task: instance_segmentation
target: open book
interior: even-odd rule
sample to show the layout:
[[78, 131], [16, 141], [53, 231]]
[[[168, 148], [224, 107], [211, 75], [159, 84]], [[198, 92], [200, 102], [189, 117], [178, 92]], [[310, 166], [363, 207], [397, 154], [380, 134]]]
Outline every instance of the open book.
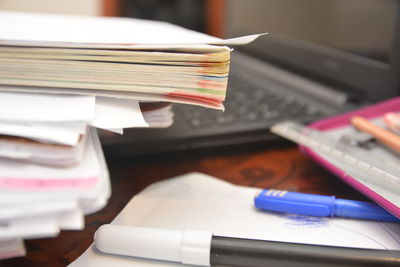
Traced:
[[222, 110], [227, 86], [231, 48], [224, 45], [249, 43], [259, 35], [223, 40], [166, 23], [124, 18], [107, 18], [0, 12], [0, 90], [51, 93], [66, 93], [121, 97], [142, 100], [164, 101], [193, 104]]

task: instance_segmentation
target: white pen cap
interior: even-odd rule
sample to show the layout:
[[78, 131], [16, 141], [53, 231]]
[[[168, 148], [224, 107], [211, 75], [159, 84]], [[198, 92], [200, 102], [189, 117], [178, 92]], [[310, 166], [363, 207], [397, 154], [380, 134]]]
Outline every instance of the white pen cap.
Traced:
[[94, 242], [97, 249], [105, 253], [161, 260], [180, 262], [186, 264], [206, 266], [210, 266], [210, 252], [212, 233], [204, 231], [194, 231], [188, 230], [184, 231], [125, 226], [106, 224], [100, 227], [96, 232], [94, 238]]

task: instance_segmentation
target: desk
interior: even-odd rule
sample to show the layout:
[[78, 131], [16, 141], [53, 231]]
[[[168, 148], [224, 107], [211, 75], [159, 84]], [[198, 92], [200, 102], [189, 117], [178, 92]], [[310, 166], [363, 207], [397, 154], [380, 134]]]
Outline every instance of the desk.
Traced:
[[0, 267], [11, 266], [31, 266], [51, 267], [65, 266], [81, 255], [89, 246], [92, 242], [94, 233], [99, 226], [106, 223], [110, 223], [132, 197], [151, 183], [193, 171], [202, 172], [228, 181], [236, 184], [266, 188], [283, 189], [308, 193], [333, 194], [339, 197], [364, 200], [363, 196], [348, 186], [301, 153], [295, 145], [287, 143], [273, 146], [260, 146], [256, 148], [236, 149], [232, 151], [204, 152], [176, 155], [172, 157], [156, 157], [145, 159], [134, 159], [119, 161], [108, 159], [108, 164], [112, 186], [112, 196], [107, 206], [99, 212], [86, 217], [86, 228], [82, 231], [64, 231], [56, 238], [26, 241], [27, 257], [5, 260], [0, 263]]

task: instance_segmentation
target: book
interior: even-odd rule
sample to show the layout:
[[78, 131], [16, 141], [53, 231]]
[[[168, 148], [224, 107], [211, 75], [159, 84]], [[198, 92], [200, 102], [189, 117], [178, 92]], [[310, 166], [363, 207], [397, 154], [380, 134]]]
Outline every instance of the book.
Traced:
[[78, 94], [92, 94], [106, 96], [114, 96], [147, 100], [158, 100], [198, 105], [223, 110], [223, 102], [225, 98], [228, 80], [231, 48], [224, 44], [242, 44], [254, 40], [257, 36], [228, 40], [223, 40], [166, 23], [124, 18], [111, 18], [70, 16], [1, 12], [0, 17], [0, 70], [0, 91], [15, 91]]

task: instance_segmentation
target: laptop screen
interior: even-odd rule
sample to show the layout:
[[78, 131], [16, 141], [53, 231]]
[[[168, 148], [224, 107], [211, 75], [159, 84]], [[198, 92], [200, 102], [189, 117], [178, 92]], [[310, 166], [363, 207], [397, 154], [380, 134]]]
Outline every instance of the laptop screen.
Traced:
[[327, 83], [347, 93], [355, 99], [365, 100], [373, 102], [397, 95], [399, 91], [400, 61], [399, 51], [395, 48], [400, 46], [399, 7], [399, 1], [395, 0], [257, 0], [248, 1], [229, 0], [227, 4], [226, 19], [226, 36], [230, 37], [245, 34], [263, 32], [270, 32], [268, 36], [244, 48], [248, 52], [300, 73]]

